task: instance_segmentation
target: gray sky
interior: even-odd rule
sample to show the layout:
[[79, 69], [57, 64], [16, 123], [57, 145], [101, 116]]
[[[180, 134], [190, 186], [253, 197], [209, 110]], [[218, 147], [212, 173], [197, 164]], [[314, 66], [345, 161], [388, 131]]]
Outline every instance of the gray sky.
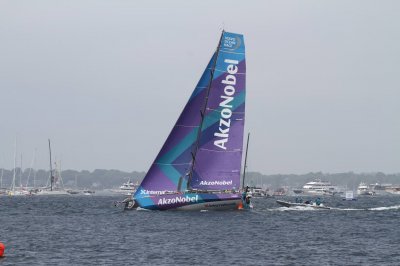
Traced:
[[37, 148], [37, 168], [48, 168], [47, 138], [51, 138], [54, 155], [62, 161], [63, 169], [111, 169], [147, 171], [162, 145], [206, 66], [217, 44], [222, 26], [228, 31], [244, 33], [247, 52], [247, 89], [246, 130], [252, 133], [249, 154], [249, 170], [267, 173], [304, 173], [312, 171], [335, 172], [353, 171], [358, 172], [382, 171], [387, 173], [400, 172], [400, 15], [400, 3], [396, 1], [103, 1], [53, 1], [0, 1], [0, 167], [13, 168], [14, 138], [18, 135], [18, 157], [23, 153], [23, 167], [29, 166], [34, 149]]

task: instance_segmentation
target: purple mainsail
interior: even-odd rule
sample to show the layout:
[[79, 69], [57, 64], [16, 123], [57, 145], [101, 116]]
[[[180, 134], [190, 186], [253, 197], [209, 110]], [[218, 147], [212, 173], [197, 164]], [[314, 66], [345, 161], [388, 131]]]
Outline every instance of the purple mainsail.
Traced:
[[235, 188], [239, 188], [244, 126], [245, 96], [245, 49], [242, 35], [224, 32], [223, 31], [217, 50], [214, 54], [184, 109], [159, 153], [146, 175], [135, 195], [136, 198], [149, 196], [153, 194], [163, 194], [167, 192], [183, 192], [187, 189], [216, 190], [223, 190]]
[[240, 185], [240, 175], [243, 145], [243, 140], [245, 112], [245, 80], [246, 76], [245, 51], [244, 41], [242, 35], [224, 32], [217, 53], [217, 59], [209, 93], [208, 101], [204, 114], [204, 120], [202, 124], [198, 148], [196, 154], [190, 186], [192, 189], [207, 190], [222, 190], [239, 189]]

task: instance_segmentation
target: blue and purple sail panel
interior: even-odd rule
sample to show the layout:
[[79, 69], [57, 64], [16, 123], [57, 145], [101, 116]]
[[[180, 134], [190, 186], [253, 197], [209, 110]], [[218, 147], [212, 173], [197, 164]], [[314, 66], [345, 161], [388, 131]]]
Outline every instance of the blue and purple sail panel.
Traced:
[[211, 71], [215, 61], [215, 54], [214, 54], [186, 105], [159, 153], [136, 192], [134, 196], [135, 198], [167, 193], [168, 192], [177, 192], [181, 186], [181, 191], [187, 188], [188, 174], [191, 168], [193, 148], [196, 140], [201, 118], [200, 110], [204, 109], [205, 97], [211, 78]]
[[208, 190], [227, 190], [240, 188], [240, 177], [242, 156], [245, 112], [245, 80], [246, 76], [245, 49], [243, 35], [224, 32], [217, 53], [217, 60], [205, 112], [205, 117], [202, 125], [199, 143], [199, 148], [196, 155], [193, 174], [190, 185], [191, 189]]

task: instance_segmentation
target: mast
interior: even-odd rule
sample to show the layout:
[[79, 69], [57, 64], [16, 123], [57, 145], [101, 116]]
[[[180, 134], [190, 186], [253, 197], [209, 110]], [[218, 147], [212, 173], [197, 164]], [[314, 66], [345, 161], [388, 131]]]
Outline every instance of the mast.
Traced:
[[61, 160], [60, 158], [58, 165], [58, 170], [57, 168], [58, 172], [57, 170], [58, 174], [58, 178], [59, 182], [61, 185], [61, 187], [59, 188], [64, 189], [64, 186], [62, 177], [61, 172], [62, 174], [61, 165]]
[[[0, 191], [3, 187], [3, 180], [4, 168], [4, 164], [2, 168], [1, 170], [2, 170], [0, 178]], [[2, 158], [3, 160], [3, 157]]]
[[246, 148], [245, 159], [243, 173], [242, 188], [243, 189], [244, 189], [245, 179], [246, 170], [247, 166], [247, 161], [248, 149], [249, 143], [250, 131], [248, 134]]
[[3, 187], [3, 180], [4, 168], [4, 164], [2, 168], [1, 170], [2, 170], [0, 178], [0, 189], [4, 188]]
[[190, 189], [190, 183], [193, 176], [193, 172], [195, 163], [196, 155], [199, 148], [199, 144], [201, 135], [201, 131], [203, 124], [209, 96], [213, 79], [219, 53], [220, 47], [224, 33], [224, 29], [222, 31], [219, 42], [218, 43], [216, 54], [211, 71], [211, 75], [209, 83], [207, 89], [206, 96], [204, 101], [204, 105], [202, 110], [200, 110], [201, 118], [201, 119], [197, 133], [197, 137], [195, 143], [196, 143], [194, 151], [192, 153], [192, 159], [191, 168], [189, 174], [188, 182], [187, 184], [187, 188]]
[[21, 154], [20, 168], [19, 181], [19, 185], [21, 189], [22, 187], [22, 173], [23, 175], [22, 170], [22, 152]]
[[54, 178], [53, 174], [52, 165], [51, 150], [50, 139], [48, 139], [49, 147], [49, 151], [50, 167], [50, 181], [51, 191], [53, 190], [53, 186]]
[[26, 189], [29, 185], [30, 177], [33, 170], [33, 167], [35, 162], [36, 152], [36, 147], [33, 154], [33, 156], [29, 170], [28, 177], [27, 176]]
[[34, 170], [33, 183], [33, 188], [36, 189], [36, 177], [37, 171]]
[[15, 138], [15, 143], [14, 158], [14, 163], [13, 178], [12, 185], [11, 189], [14, 196], [15, 191], [15, 187], [16, 171], [16, 158], [17, 142], [17, 138]]

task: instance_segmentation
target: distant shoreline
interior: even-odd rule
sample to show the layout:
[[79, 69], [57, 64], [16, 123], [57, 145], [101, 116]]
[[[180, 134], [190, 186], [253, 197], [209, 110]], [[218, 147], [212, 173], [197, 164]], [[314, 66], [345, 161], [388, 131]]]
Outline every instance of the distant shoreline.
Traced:
[[[272, 188], [277, 188], [286, 186], [294, 188], [303, 186], [305, 183], [317, 178], [328, 181], [335, 185], [351, 188], [357, 187], [360, 182], [364, 182], [372, 184], [377, 183], [381, 183], [400, 184], [400, 173], [388, 174], [380, 172], [370, 173], [356, 173], [352, 172], [340, 173], [334, 173], [312, 172], [305, 174], [277, 174], [269, 175], [256, 172], [248, 172], [246, 175], [246, 183], [255, 186], [264, 186]], [[146, 173], [137, 171], [127, 172], [113, 169], [109, 170], [101, 169], [97, 169], [93, 171], [81, 170], [83, 171], [71, 170], [64, 170], [60, 173], [65, 187], [89, 188], [96, 189], [106, 189], [118, 187], [130, 178], [132, 182], [140, 182]], [[29, 179], [29, 185], [33, 186], [33, 176], [36, 175], [36, 181], [37, 186], [45, 185], [49, 176], [49, 171], [41, 169], [34, 172], [32, 170]], [[13, 175], [13, 169], [0, 169], [0, 176], [3, 171], [3, 187], [9, 187], [11, 183]], [[29, 168], [23, 170], [21, 178], [21, 183], [24, 187], [28, 180], [29, 172]], [[19, 186], [20, 178], [20, 168], [16, 168], [16, 185]]]

